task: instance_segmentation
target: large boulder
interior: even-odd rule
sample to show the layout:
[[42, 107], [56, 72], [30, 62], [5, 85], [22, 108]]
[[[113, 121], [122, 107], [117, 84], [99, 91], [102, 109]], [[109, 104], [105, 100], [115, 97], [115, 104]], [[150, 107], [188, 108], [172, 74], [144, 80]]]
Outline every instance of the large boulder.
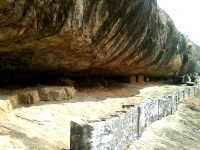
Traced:
[[97, 75], [107, 76], [120, 75], [136, 75], [141, 74], [151, 76], [170, 77], [177, 76], [197, 70], [197, 64], [199, 49], [187, 49], [187, 41], [183, 34], [179, 33], [170, 17], [156, 4], [156, 1], [148, 0], [76, 0], [47, 0], [43, 1], [37, 0], [21, 0], [19, 1], [1, 0], [0, 6], [0, 81], [8, 81], [16, 77], [35, 77], [64, 76], [74, 76]]

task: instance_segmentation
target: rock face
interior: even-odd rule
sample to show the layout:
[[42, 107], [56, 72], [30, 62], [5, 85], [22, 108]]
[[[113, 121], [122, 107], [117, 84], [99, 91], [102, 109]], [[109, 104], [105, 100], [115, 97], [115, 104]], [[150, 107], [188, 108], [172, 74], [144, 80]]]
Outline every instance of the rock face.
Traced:
[[107, 76], [120, 75], [135, 75], [142, 74], [148, 76], [173, 77], [192, 72], [198, 68], [198, 49], [187, 49], [187, 41], [185, 37], [178, 32], [169, 16], [157, 6], [156, 2], [151, 0], [122, 0], [118, 1], [114, 0], [67, 0], [48, 0], [44, 1], [36, 0], [23, 0], [19, 1], [7, 0], [2, 0], [0, 4], [0, 77], [1, 81], [9, 80], [15, 77], [39, 77], [48, 75], [57, 76], [74, 76], [97, 75]]

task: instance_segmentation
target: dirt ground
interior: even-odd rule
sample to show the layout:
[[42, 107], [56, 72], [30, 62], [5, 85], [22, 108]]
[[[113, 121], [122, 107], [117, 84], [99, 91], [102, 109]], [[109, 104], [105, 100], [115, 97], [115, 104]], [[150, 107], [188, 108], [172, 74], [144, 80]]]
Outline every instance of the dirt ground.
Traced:
[[[71, 120], [82, 119], [94, 119], [105, 115], [114, 113], [118, 110], [122, 109], [122, 104], [132, 103], [136, 101], [144, 101], [150, 97], [161, 97], [166, 93], [178, 88], [178, 86], [170, 85], [166, 82], [148, 82], [141, 84], [136, 83], [134, 84], [115, 83], [111, 84], [106, 88], [101, 87], [90, 89], [84, 89], [78, 90], [74, 98], [70, 100], [62, 101], [55, 101], [51, 102], [47, 101], [40, 101], [39, 103], [32, 105], [20, 105], [9, 113], [5, 113], [0, 110], [1, 117], [0, 128], [0, 150], [9, 150], [13, 149], [18, 150], [34, 150], [32, 149], [41, 150], [54, 150], [69, 149], [70, 129], [70, 124]], [[147, 144], [146, 149], [151, 148], [147, 145], [152, 145], [151, 140], [155, 140], [154, 145], [156, 147], [151, 149], [163, 149], [164, 146], [159, 148], [162, 144], [159, 144], [162, 140], [156, 142], [156, 138], [163, 138], [163, 143], [164, 144], [168, 143], [172, 146], [181, 141], [183, 148], [186, 143], [181, 140], [175, 142], [175, 137], [179, 138], [182, 136], [188, 137], [192, 142], [191, 147], [194, 143], [198, 144], [200, 137], [199, 133], [200, 127], [200, 115], [198, 111], [194, 110], [190, 111], [190, 107], [184, 103], [179, 106], [180, 110], [174, 115], [155, 122], [156, 126], [153, 128], [154, 123], [149, 126], [145, 131], [141, 139], [134, 142], [130, 147], [130, 149], [145, 149], [143, 142]], [[173, 142], [169, 142], [170, 136], [164, 134], [165, 130], [169, 135], [168, 126], [172, 125], [172, 128], [176, 130], [172, 130], [170, 134], [175, 136], [171, 139]], [[190, 115], [188, 119], [191, 120], [187, 125], [187, 120], [179, 121], [183, 117]], [[192, 127], [191, 136], [183, 135]], [[164, 137], [168, 137], [168, 141], [164, 138]], [[182, 131], [178, 130], [181, 126]], [[159, 123], [164, 120], [164, 123]], [[147, 137], [150, 137], [148, 142]], [[188, 112], [190, 114], [184, 114]], [[193, 133], [195, 137], [192, 137]]]

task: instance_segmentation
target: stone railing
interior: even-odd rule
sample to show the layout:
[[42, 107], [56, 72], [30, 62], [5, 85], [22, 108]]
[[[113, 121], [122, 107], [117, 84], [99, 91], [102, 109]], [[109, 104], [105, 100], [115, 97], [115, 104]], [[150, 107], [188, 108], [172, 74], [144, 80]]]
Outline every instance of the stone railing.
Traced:
[[138, 102], [127, 104], [122, 105], [122, 109], [118, 111], [114, 114], [101, 118], [94, 120], [80, 120], [72, 121], [71, 124], [70, 147], [70, 150], [125, 150], [129, 145], [132, 142], [136, 139], [140, 138], [145, 127], [151, 123], [162, 118], [162, 117], [173, 114], [176, 110], [179, 103], [184, 99], [193, 96], [200, 90], [200, 86], [187, 86], [183, 87], [177, 88], [177, 90], [166, 94], [160, 98], [156, 98], [148, 99], [144, 102]]

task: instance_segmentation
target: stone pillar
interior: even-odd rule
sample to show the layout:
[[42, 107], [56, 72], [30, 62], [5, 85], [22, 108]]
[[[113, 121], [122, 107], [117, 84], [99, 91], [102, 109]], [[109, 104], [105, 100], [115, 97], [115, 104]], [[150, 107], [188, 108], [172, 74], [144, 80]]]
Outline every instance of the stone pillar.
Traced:
[[134, 75], [130, 76], [130, 83], [136, 83], [136, 77], [137, 76]]
[[137, 75], [137, 82], [140, 83], [144, 83], [144, 76], [142, 75]]

